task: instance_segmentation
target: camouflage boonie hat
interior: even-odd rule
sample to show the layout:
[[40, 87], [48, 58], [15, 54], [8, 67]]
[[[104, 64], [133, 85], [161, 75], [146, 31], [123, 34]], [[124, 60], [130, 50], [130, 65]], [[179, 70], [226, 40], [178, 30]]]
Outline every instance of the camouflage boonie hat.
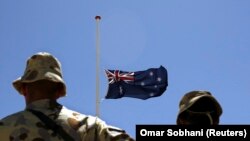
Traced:
[[[218, 120], [222, 113], [222, 108], [218, 101], [214, 98], [210, 92], [206, 91], [192, 91], [187, 93], [182, 97], [182, 98], [179, 104], [179, 112], [177, 118], [177, 124], [180, 124], [182, 119], [186, 117], [181, 116], [184, 115], [185, 111], [196, 108], [202, 110], [198, 112], [205, 112], [205, 110], [208, 111], [213, 111], [214, 113], [214, 119], [215, 117], [217, 121]], [[194, 105], [199, 102], [203, 102], [201, 105], [201, 103], [198, 105], [196, 105], [201, 107], [198, 107], [194, 106]]]
[[50, 53], [44, 52], [40, 52], [30, 57], [27, 61], [26, 68], [24, 73], [23, 76], [22, 76], [17, 79], [13, 81], [13, 85], [16, 90], [21, 94], [22, 94], [21, 89], [23, 83], [31, 83], [40, 80], [47, 80], [58, 83], [62, 83], [63, 85], [62, 90], [63, 88], [61, 96], [65, 96], [66, 94], [66, 88], [65, 83], [62, 78], [61, 64], [60, 63], [57, 58], [53, 57]]

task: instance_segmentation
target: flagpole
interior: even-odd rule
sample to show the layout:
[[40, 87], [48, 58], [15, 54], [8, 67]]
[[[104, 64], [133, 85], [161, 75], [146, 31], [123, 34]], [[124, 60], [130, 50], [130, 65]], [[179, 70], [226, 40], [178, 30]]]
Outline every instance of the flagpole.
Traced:
[[100, 115], [100, 111], [99, 107], [100, 108], [99, 89], [99, 65], [100, 61], [99, 63], [100, 52], [99, 41], [100, 43], [99, 39], [100, 41], [99, 36], [99, 22], [101, 19], [101, 17], [100, 16], [96, 16], [95, 18], [96, 22], [96, 116], [99, 117]]

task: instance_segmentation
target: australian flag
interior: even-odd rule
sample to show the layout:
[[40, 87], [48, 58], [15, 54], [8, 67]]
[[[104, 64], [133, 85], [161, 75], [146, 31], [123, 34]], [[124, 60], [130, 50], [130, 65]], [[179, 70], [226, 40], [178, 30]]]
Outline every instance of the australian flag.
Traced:
[[160, 68], [150, 68], [146, 70], [142, 71], [130, 72], [118, 70], [105, 70], [109, 83], [108, 91], [106, 97], [104, 98], [109, 99], [116, 99], [124, 97], [129, 97], [141, 99], [145, 100], [149, 98], [161, 96], [165, 91], [168, 85], [168, 77], [167, 70], [162, 66], [158, 67]]

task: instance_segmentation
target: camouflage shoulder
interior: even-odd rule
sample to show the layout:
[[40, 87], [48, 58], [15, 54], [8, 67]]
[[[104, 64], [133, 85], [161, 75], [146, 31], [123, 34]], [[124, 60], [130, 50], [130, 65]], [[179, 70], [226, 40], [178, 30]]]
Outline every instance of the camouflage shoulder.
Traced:
[[22, 117], [23, 117], [29, 113], [26, 111], [20, 111], [15, 113], [14, 113], [5, 117], [0, 120], [0, 125], [11, 125], [15, 123], [15, 122], [12, 121], [16, 121]]
[[[108, 124], [101, 119], [97, 117], [93, 117], [95, 120], [96, 118], [96, 123], [95, 123], [101, 131], [101, 132], [105, 133], [103, 135], [107, 137], [107, 135], [109, 139], [110, 137], [110, 141], [111, 140], [115, 139], [113, 140], [128, 141], [134, 141], [134, 139], [123, 129], [119, 128], [119, 127]], [[101, 134], [100, 136], [102, 136]]]
[[97, 124], [95, 125], [102, 127], [100, 128], [105, 128], [109, 130], [110, 131], [125, 133], [125, 130], [122, 129], [118, 127], [107, 124], [107, 123], [98, 117], [89, 115], [87, 117], [87, 121], [89, 125], [92, 125]]

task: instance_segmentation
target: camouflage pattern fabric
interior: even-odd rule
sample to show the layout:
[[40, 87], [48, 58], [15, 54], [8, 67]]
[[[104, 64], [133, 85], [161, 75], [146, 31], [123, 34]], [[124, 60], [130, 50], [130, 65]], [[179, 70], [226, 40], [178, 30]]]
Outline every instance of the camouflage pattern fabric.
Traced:
[[21, 90], [23, 83], [31, 83], [40, 80], [46, 80], [54, 82], [61, 83], [63, 86], [61, 92], [62, 90], [61, 97], [66, 96], [66, 86], [62, 76], [63, 76], [62, 71], [61, 64], [59, 60], [55, 57], [49, 53], [45, 52], [40, 52], [32, 56], [27, 60], [26, 64], [26, 68], [24, 72], [23, 76], [20, 77], [13, 81], [13, 85], [15, 89], [19, 92], [19, 94], [23, 95]]
[[55, 101], [46, 99], [42, 100], [39, 100], [27, 105], [25, 111], [21, 111], [6, 117], [0, 120], [0, 140], [3, 141], [63, 141], [65, 140], [51, 130], [46, 128], [43, 122], [38, 119], [35, 115], [28, 111], [26, 109], [31, 109], [39, 111], [43, 113], [53, 120], [58, 124], [63, 127], [64, 130], [76, 141], [134, 141], [125, 131], [115, 127], [110, 126], [100, 119], [96, 117], [84, 115], [75, 111], [66, 108]]
[[179, 104], [179, 113], [178, 113], [176, 122], [178, 125], [185, 124], [195, 124], [210, 125], [219, 124], [220, 116], [221, 116], [223, 111], [221, 106], [219, 102], [216, 99], [209, 91], [199, 90], [194, 90], [196, 91], [191, 91], [185, 94], [182, 98]]

